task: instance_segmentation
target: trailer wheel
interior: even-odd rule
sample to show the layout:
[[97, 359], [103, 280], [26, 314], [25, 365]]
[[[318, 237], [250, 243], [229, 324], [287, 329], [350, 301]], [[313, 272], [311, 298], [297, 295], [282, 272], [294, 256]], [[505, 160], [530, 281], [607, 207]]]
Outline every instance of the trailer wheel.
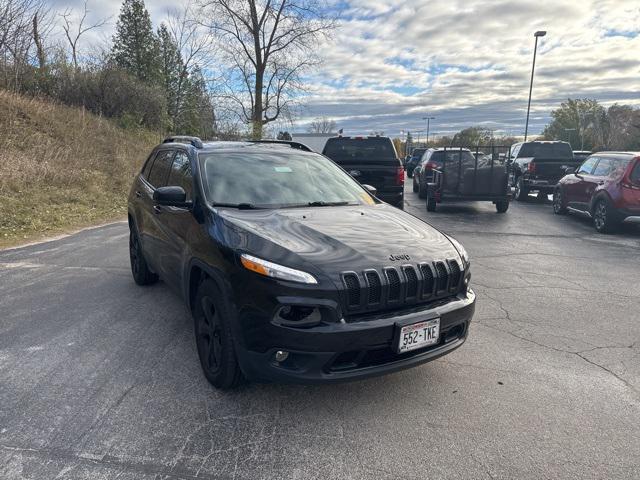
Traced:
[[497, 212], [500, 213], [506, 213], [509, 207], [509, 201], [507, 200], [503, 200], [495, 203]]
[[427, 197], [426, 207], [428, 212], [435, 212], [436, 210], [436, 202], [435, 198], [431, 197], [429, 197], [428, 199]]

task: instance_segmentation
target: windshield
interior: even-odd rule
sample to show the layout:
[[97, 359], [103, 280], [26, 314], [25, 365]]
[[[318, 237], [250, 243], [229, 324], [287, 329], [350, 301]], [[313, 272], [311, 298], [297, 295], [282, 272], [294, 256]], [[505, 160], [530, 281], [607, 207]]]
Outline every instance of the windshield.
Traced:
[[200, 155], [203, 174], [203, 182], [209, 203], [242, 208], [278, 208], [282, 207], [374, 204], [374, 200], [363, 187], [333, 163], [320, 155], [279, 150], [275, 151], [243, 152], [219, 152]]
[[573, 151], [568, 143], [526, 143], [523, 144], [519, 153], [518, 157], [522, 158], [533, 157], [540, 159], [573, 159]]
[[397, 161], [397, 157], [395, 149], [390, 139], [385, 137], [355, 138], [335, 137], [328, 140], [323, 153], [330, 158], [339, 164], [350, 164]]

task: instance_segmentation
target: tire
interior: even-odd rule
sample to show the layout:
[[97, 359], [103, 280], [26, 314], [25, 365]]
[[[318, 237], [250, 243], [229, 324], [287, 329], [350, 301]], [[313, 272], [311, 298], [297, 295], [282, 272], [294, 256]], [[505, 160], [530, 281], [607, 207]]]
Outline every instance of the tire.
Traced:
[[142, 286], [154, 284], [158, 281], [158, 276], [150, 270], [144, 257], [144, 253], [142, 247], [137, 231], [134, 225], [130, 225], [129, 248], [129, 252], [132, 275], [136, 284]]
[[561, 189], [557, 188], [554, 192], [553, 197], [553, 210], [556, 215], [565, 215], [568, 211], [566, 206], [564, 202], [564, 196]]
[[427, 194], [426, 190], [420, 182], [418, 182], [418, 197], [421, 199], [425, 199]]
[[193, 308], [194, 330], [198, 354], [203, 372], [208, 381], [215, 387], [219, 389], [233, 389], [241, 383], [243, 376], [236, 357], [234, 340], [229, 323], [231, 318], [231, 308], [225, 298], [212, 280], [206, 280], [199, 286]]
[[618, 223], [614, 217], [614, 213], [612, 208], [606, 199], [598, 199], [593, 208], [592, 215], [596, 231], [600, 233], [610, 233], [614, 231], [618, 225]]
[[529, 192], [529, 188], [523, 185], [523, 182], [522, 177], [519, 177], [516, 183], [514, 197], [517, 201], [525, 201], [528, 197]]
[[413, 170], [414, 169], [409, 168], [407, 169], [406, 170], [407, 176], [408, 178], [412, 178], [414, 177]]
[[506, 213], [509, 207], [509, 201], [507, 200], [504, 200], [496, 202], [495, 206], [496, 206], [497, 213]]
[[419, 188], [416, 183], [416, 178], [418, 178], [414, 176], [413, 178], [412, 187], [413, 192], [416, 193], [419, 191]]
[[427, 198], [426, 205], [427, 211], [430, 212], [435, 212], [437, 207], [436, 201], [435, 198]]

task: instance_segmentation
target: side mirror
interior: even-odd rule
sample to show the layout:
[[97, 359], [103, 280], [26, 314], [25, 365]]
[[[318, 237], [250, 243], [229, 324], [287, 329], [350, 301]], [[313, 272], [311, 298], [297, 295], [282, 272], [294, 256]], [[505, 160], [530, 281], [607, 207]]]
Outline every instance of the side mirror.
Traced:
[[576, 173], [578, 169], [573, 167], [565, 167], [565, 172], [567, 175]]
[[153, 199], [158, 205], [180, 207], [184, 208], [191, 206], [191, 202], [186, 202], [186, 192], [181, 186], [166, 186], [164, 187], [160, 187], [155, 190], [153, 195]]
[[373, 186], [366, 184], [361, 185], [372, 195], [375, 196], [377, 195], [377, 189]]

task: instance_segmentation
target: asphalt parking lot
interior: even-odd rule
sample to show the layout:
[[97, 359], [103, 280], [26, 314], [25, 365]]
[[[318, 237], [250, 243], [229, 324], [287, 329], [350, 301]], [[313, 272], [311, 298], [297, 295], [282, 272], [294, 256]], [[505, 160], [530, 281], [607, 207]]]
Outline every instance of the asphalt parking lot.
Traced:
[[640, 227], [629, 226], [617, 235], [600, 236], [584, 218], [554, 216], [550, 205], [535, 201], [513, 205], [507, 214], [497, 215], [492, 204], [446, 205], [428, 216], [423, 203], [407, 188], [407, 211], [429, 220], [462, 242], [472, 255], [473, 283], [479, 300], [468, 343], [453, 354], [421, 367], [380, 378], [332, 386], [247, 385], [232, 393], [217, 392], [204, 380], [197, 358], [190, 319], [180, 300], [161, 283], [149, 288], [136, 287], [129, 272], [125, 222], [90, 230], [53, 242], [0, 252], [0, 479], [175, 479], [182, 478], [285, 479], [562, 478], [640, 478]]

